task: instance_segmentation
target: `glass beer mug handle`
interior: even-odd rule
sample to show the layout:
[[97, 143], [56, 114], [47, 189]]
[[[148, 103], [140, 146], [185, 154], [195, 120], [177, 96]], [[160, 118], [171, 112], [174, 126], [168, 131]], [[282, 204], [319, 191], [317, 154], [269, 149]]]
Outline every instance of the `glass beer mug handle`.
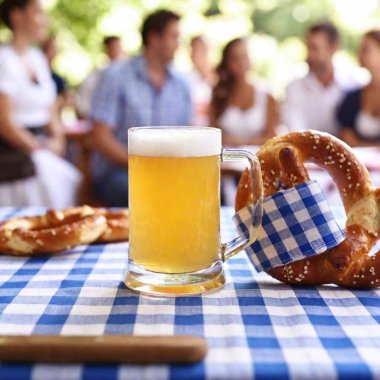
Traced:
[[261, 169], [260, 164], [256, 156], [249, 152], [244, 150], [232, 149], [222, 149], [222, 161], [238, 161], [246, 163], [250, 174], [252, 188], [252, 192], [255, 196], [254, 197], [257, 202], [253, 208], [252, 217], [252, 222], [247, 232], [246, 233], [235, 238], [229, 242], [221, 244], [221, 250], [222, 260], [225, 261], [250, 245], [256, 240], [259, 226], [261, 225], [262, 213], [262, 205], [263, 191]]

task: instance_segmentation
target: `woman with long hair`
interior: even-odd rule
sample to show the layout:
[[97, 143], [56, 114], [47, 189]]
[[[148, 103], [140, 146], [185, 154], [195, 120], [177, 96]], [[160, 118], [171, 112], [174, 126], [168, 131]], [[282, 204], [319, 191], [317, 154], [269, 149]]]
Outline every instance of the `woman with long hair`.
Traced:
[[274, 136], [278, 120], [277, 107], [274, 99], [260, 84], [251, 82], [248, 78], [248, 74], [251, 69], [251, 65], [248, 53], [245, 39], [241, 38], [236, 38], [228, 43], [223, 50], [221, 60], [217, 68], [218, 81], [213, 91], [210, 109], [210, 125], [221, 128], [223, 132], [223, 138], [224, 144], [233, 146], [246, 145], [261, 145], [269, 138]]
[[380, 30], [371, 30], [364, 35], [360, 45], [359, 54], [359, 60], [361, 65], [368, 70], [371, 78], [369, 84], [362, 88], [349, 92], [344, 99], [337, 112], [338, 120], [342, 128], [342, 137], [350, 146], [365, 146], [378, 144], [380, 140]]
[[65, 207], [75, 204], [80, 178], [79, 172], [70, 164], [60, 157], [65, 152], [65, 137], [55, 109], [56, 93], [47, 62], [41, 51], [33, 46], [41, 41], [46, 37], [47, 19], [40, 0], [3, 0], [0, 6], [0, 18], [11, 33], [10, 42], [0, 47], [0, 206], [23, 206], [32, 205], [36, 206]]

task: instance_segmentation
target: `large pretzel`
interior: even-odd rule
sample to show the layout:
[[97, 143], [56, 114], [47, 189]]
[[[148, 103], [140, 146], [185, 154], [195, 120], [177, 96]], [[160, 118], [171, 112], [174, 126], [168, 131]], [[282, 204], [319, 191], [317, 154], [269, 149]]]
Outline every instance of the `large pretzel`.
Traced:
[[[380, 286], [380, 252], [370, 256], [369, 252], [379, 238], [380, 230], [380, 188], [375, 188], [364, 165], [360, 163], [350, 147], [338, 139], [328, 134], [315, 131], [294, 132], [283, 136], [270, 139], [259, 151], [257, 155], [262, 167], [264, 192], [265, 196], [271, 195], [281, 188], [289, 188], [309, 180], [309, 175], [303, 163], [312, 162], [322, 167], [331, 175], [338, 187], [347, 214], [346, 231], [346, 239], [336, 247], [316, 256], [272, 269], [268, 273], [275, 278], [286, 283], [304, 285], [316, 285], [332, 283], [345, 287], [356, 288], [367, 288]], [[250, 191], [250, 176], [245, 171], [240, 179], [236, 201], [236, 209], [238, 210], [251, 203], [254, 196]]]

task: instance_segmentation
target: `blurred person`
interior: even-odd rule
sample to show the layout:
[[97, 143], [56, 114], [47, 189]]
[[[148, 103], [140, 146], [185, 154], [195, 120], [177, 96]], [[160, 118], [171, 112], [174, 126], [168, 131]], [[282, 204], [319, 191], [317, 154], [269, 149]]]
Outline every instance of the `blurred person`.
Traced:
[[110, 62], [121, 60], [124, 58], [126, 58], [126, 54], [123, 48], [120, 37], [116, 36], [106, 36], [103, 41], [105, 52]]
[[62, 123], [64, 123], [64, 110], [67, 106], [72, 109], [75, 115], [76, 103], [76, 98], [74, 92], [69, 89], [66, 79], [57, 72], [53, 67], [54, 61], [59, 51], [59, 48], [56, 36], [54, 35], [50, 35], [42, 42], [41, 47], [43, 51], [48, 62], [52, 78], [54, 82], [57, 96], [56, 102], [58, 114]]
[[222, 51], [222, 58], [217, 68], [217, 74], [219, 78], [213, 90], [210, 111], [210, 125], [221, 128], [223, 132], [223, 143], [230, 146], [253, 145], [261, 145], [269, 138], [273, 136], [278, 120], [276, 101], [261, 84], [251, 82], [248, 78], [248, 74], [251, 69], [251, 63], [249, 58], [245, 39], [241, 38], [237, 38], [229, 42]]
[[342, 129], [341, 136], [349, 145], [354, 146], [377, 145], [380, 140], [380, 30], [373, 30], [366, 33], [363, 37], [359, 51], [359, 59], [361, 66], [367, 69], [371, 77], [369, 84], [365, 86], [347, 93], [342, 103], [338, 108], [337, 117]]
[[209, 105], [211, 100], [212, 88], [216, 81], [216, 76], [213, 68], [210, 62], [209, 55], [209, 47], [207, 42], [203, 36], [197, 36], [192, 38], [190, 46], [191, 46], [191, 58], [193, 69], [189, 74], [189, 81], [194, 109], [194, 115], [193, 124], [197, 126], [208, 126]]
[[67, 83], [65, 79], [53, 69], [53, 62], [58, 53], [57, 38], [53, 35], [51, 35], [43, 41], [41, 45], [42, 51], [43, 51], [48, 62], [49, 67], [51, 72], [52, 78], [55, 84], [57, 96], [65, 98], [67, 93]]
[[[221, 61], [217, 67], [218, 80], [213, 90], [210, 108], [210, 125], [221, 128], [223, 132], [222, 136], [224, 145], [230, 146], [261, 145], [274, 135], [278, 120], [277, 107], [275, 100], [263, 86], [256, 82], [251, 82], [248, 78], [248, 74], [251, 69], [251, 64], [248, 53], [245, 39], [238, 38], [229, 42], [223, 50]], [[222, 200], [225, 205], [234, 206], [236, 189], [239, 178], [232, 175], [223, 175], [222, 182]]]
[[93, 156], [93, 172], [95, 196], [109, 206], [125, 206], [128, 202], [128, 128], [139, 126], [181, 126], [190, 125], [192, 120], [192, 112], [190, 91], [186, 80], [175, 69], [172, 64], [178, 46], [180, 17], [175, 13], [167, 10], [159, 10], [149, 15], [143, 23], [141, 32], [143, 45], [142, 54], [125, 61], [112, 65], [104, 72], [96, 89], [94, 95], [91, 114], [93, 122], [93, 129], [92, 134], [94, 150], [98, 153]]
[[114, 62], [120, 61], [127, 57], [127, 55], [123, 49], [120, 37], [116, 36], [108, 36], [103, 38], [103, 48], [108, 60], [105, 67], [96, 69], [92, 71], [82, 83], [78, 90], [77, 108], [80, 118], [87, 118], [89, 115], [91, 107], [91, 102], [95, 88], [102, 74], [107, 67]]
[[32, 46], [42, 41], [46, 36], [47, 19], [40, 0], [3, 0], [0, 6], [0, 14], [2, 22], [12, 31], [9, 43], [0, 47], [0, 206], [30, 206], [66, 207], [74, 205], [80, 181], [80, 174], [76, 169], [60, 157], [65, 152], [65, 138], [58, 120], [55, 104], [56, 95], [54, 83], [51, 77], [47, 61], [41, 51]]
[[359, 84], [353, 75], [342, 68], [333, 66], [333, 57], [340, 47], [340, 36], [338, 31], [335, 26], [328, 22], [324, 22], [311, 26], [306, 33], [307, 63], [309, 67], [309, 73], [304, 77], [291, 82], [286, 89], [286, 96], [283, 108], [283, 122], [288, 129], [292, 131], [311, 129], [337, 134], [339, 129], [335, 116], [337, 106], [343, 98], [345, 92], [354, 88]]

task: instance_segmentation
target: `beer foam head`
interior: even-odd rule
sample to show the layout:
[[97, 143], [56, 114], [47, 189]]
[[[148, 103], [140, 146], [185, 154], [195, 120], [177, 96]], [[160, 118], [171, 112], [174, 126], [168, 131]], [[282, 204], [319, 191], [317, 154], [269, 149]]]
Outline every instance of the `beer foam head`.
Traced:
[[128, 145], [129, 154], [136, 156], [167, 157], [199, 157], [216, 155], [220, 155], [222, 146], [221, 139], [221, 130], [216, 128], [177, 127], [167, 128], [132, 128], [129, 130]]

